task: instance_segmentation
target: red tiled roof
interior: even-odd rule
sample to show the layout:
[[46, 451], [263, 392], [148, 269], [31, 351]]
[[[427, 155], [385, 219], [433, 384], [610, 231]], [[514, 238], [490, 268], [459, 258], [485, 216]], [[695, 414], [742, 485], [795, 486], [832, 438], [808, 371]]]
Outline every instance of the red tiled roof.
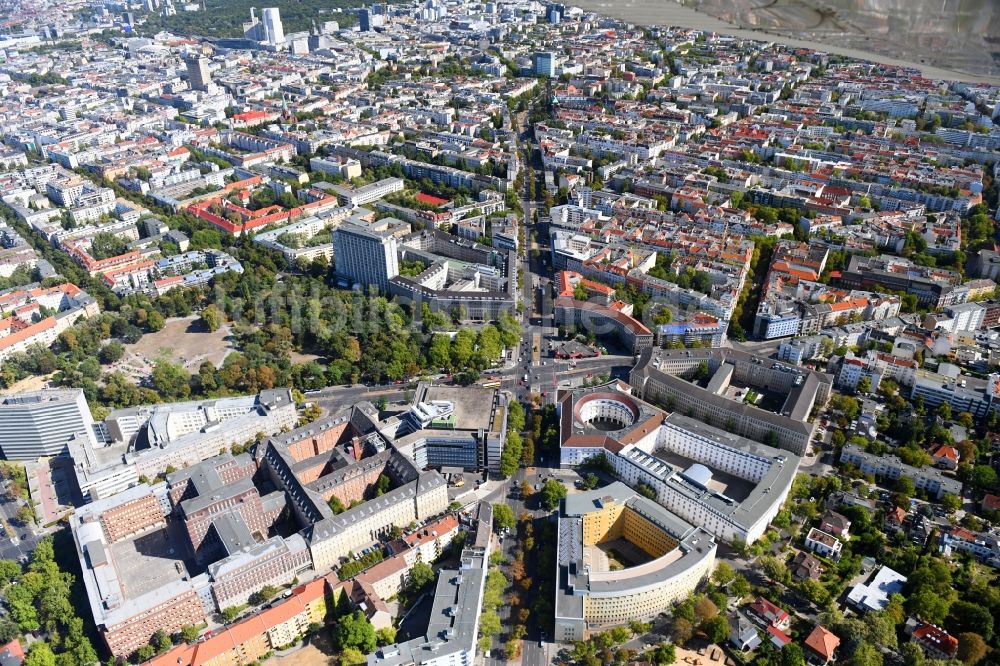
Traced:
[[318, 578], [294, 588], [293, 593], [304, 604], [308, 604], [322, 597], [326, 594], [327, 581], [323, 578]]
[[785, 262], [777, 262], [772, 265], [772, 270], [779, 273], [784, 273], [807, 280], [814, 281], [818, 279], [818, 275], [815, 271], [805, 270], [794, 268]]
[[234, 626], [232, 628], [220, 631], [197, 645], [192, 662], [193, 665], [202, 664], [218, 657], [234, 649], [238, 644], [234, 638], [234, 634], [240, 626], [248, 626], [241, 634], [248, 632], [250, 622], [246, 621]]
[[820, 625], [817, 625], [807, 638], [804, 643], [807, 647], [823, 658], [828, 661], [833, 658], [834, 653], [840, 643], [840, 638]]
[[579, 283], [588, 291], [590, 291], [610, 295], [614, 293], [614, 289], [606, 285], [588, 279], [584, 279]]
[[556, 299], [555, 306], [584, 310], [599, 313], [605, 316], [616, 320], [627, 328], [635, 335], [651, 335], [651, 331], [641, 322], [636, 319], [610, 307], [584, 301], [579, 301], [570, 298], [560, 297]]
[[977, 538], [975, 533], [963, 527], [956, 526], [951, 528], [950, 534], [953, 538], [968, 541], [973, 541]]
[[867, 306], [868, 302], [866, 298], [857, 298], [837, 303], [831, 305], [831, 310], [836, 311], [851, 309], [858, 309]]
[[398, 555], [382, 561], [358, 575], [358, 580], [365, 580], [371, 582], [380, 581], [399, 574], [407, 569], [407, 565], [404, 556]]
[[25, 654], [19, 640], [16, 638], [0, 648], [0, 657], [15, 657], [23, 661]]
[[958, 452], [954, 447], [944, 444], [940, 444], [929, 453], [934, 458], [945, 458], [945, 459], [957, 462], [960, 456]]
[[47, 289], [43, 288], [39, 288], [27, 290], [21, 290], [10, 292], [0, 297], [0, 309], [6, 304], [17, 303], [30, 299], [37, 300], [38, 298], [60, 292], [70, 297], [74, 297], [80, 294], [83, 290], [71, 283], [64, 283]]
[[[219, 652], [208, 649], [211, 642], [223, 634], [228, 634], [229, 641], [235, 646], [248, 643], [265, 633], [268, 628], [280, 623], [280, 621], [269, 622], [264, 619], [266, 615], [281, 606], [277, 606], [265, 612], [242, 621], [221, 632], [203, 643], [197, 654], [197, 663], [202, 663], [211, 658], [218, 656]], [[220, 648], [225, 645], [226, 641], [222, 640], [211, 647]], [[280, 604], [284, 606], [289, 604]]]
[[325, 595], [328, 587], [335, 588], [338, 581], [336, 575], [332, 573], [327, 576], [319, 578], [294, 588], [293, 593], [288, 599], [273, 607], [230, 626], [220, 630], [215, 634], [199, 642], [179, 646], [147, 662], [147, 666], [197, 666], [211, 662], [237, 647], [263, 638], [268, 629], [283, 623], [305, 611], [305, 604]]
[[773, 626], [768, 626], [767, 631], [771, 636], [779, 641], [782, 645], [786, 645], [791, 642], [792, 639], [786, 634], [780, 630]]
[[233, 116], [234, 120], [243, 121], [249, 121], [267, 119], [271, 114], [264, 111], [249, 111], [242, 113], [236, 114]]
[[169, 285], [178, 283], [183, 282], [184, 278], [181, 276], [171, 276], [154, 281], [154, 285], [157, 287], [169, 286]]
[[55, 327], [56, 323], [55, 318], [50, 316], [32, 325], [12, 333], [0, 339], [0, 350], [6, 349]]
[[274, 606], [262, 612], [258, 617], [263, 622], [265, 627], [270, 628], [288, 621], [306, 610], [302, 603], [297, 597], [293, 595], [285, 601]]
[[751, 610], [761, 616], [769, 619], [775, 622], [780, 622], [789, 616], [787, 612], [775, 604], [762, 597], [758, 597], [750, 606]]
[[152, 259], [140, 262], [131, 264], [103, 272], [102, 276], [104, 280], [109, 286], [114, 284], [118, 276], [124, 274], [139, 273], [151, 268], [156, 264]]
[[169, 651], [155, 657], [146, 663], [145, 666], [190, 666], [194, 664], [195, 654], [200, 644], [185, 644], [176, 647]]
[[923, 624], [913, 631], [912, 638], [917, 641], [934, 647], [950, 657], [956, 653], [958, 645], [958, 640], [943, 629], [930, 624]]
[[458, 528], [459, 522], [457, 516], [450, 514], [434, 522], [403, 538], [405, 542], [412, 546], [417, 546], [433, 540]]

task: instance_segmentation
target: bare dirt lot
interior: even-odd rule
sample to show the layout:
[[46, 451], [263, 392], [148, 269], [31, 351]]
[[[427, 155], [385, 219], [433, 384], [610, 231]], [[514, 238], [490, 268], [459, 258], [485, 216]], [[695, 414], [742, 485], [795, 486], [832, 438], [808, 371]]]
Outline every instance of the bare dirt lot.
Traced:
[[307, 363], [322, 360], [323, 357], [316, 354], [303, 353], [292, 350], [289, 353], [290, 358], [293, 363]]
[[47, 387], [47, 382], [51, 375], [44, 376], [31, 376], [14, 383], [8, 389], [0, 390], [0, 395], [15, 395], [19, 393], [41, 390]]
[[327, 666], [335, 662], [334, 655], [334, 650], [327, 630], [323, 630], [310, 638], [309, 644], [284, 656], [273, 657], [265, 662], [266, 666]]
[[207, 360], [219, 367], [228, 354], [235, 350], [228, 338], [230, 331], [228, 327], [223, 327], [214, 332], [209, 332], [199, 326], [196, 317], [169, 319], [163, 329], [158, 332], [144, 335], [136, 344], [126, 346], [126, 355], [119, 363], [128, 374], [147, 375], [152, 369], [153, 364], [160, 359], [181, 364], [190, 371], [195, 372], [200, 364]]
[[711, 645], [700, 648], [688, 649], [676, 647], [676, 660], [675, 664], [683, 665], [688, 664], [695, 666], [722, 666], [728, 662], [724, 653], [719, 647]]

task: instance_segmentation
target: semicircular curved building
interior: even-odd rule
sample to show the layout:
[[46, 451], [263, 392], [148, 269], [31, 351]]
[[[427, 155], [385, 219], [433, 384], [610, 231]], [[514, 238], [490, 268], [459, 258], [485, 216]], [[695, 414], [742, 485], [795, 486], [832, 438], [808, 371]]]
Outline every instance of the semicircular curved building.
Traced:
[[[558, 540], [558, 580], [555, 608], [555, 640], [565, 642], [584, 639], [590, 630], [624, 624], [631, 620], [648, 620], [669, 609], [673, 603], [685, 597], [710, 575], [715, 563], [716, 543], [710, 534], [687, 523], [655, 502], [642, 496], [624, 484], [617, 482], [600, 489], [571, 495], [564, 501], [559, 519]], [[605, 548], [614, 553], [612, 546], [628, 551], [637, 564], [623, 569], [611, 569]]]

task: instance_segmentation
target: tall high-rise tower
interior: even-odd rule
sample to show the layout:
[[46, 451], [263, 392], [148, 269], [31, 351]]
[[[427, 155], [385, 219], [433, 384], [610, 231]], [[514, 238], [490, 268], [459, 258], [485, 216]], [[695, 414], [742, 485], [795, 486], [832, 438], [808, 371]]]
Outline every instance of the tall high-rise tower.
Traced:
[[388, 291], [389, 280], [398, 275], [397, 240], [390, 230], [377, 230], [365, 225], [354, 224], [349, 222], [338, 227], [333, 234], [334, 255], [337, 275], [363, 287], [375, 286], [382, 292]]
[[194, 90], [207, 91], [211, 83], [211, 78], [207, 59], [202, 57], [194, 56], [185, 58], [190, 87]]
[[359, 30], [362, 32], [367, 32], [372, 30], [373, 23], [371, 10], [367, 8], [362, 8], [358, 10], [359, 24]]
[[534, 74], [537, 76], [543, 76], [551, 78], [556, 76], [556, 54], [553, 52], [536, 52], [533, 57], [534, 61]]
[[262, 19], [264, 30], [264, 39], [268, 44], [275, 45], [281, 44], [285, 41], [282, 23], [280, 17], [279, 8], [273, 7], [271, 8], [264, 8], [262, 14]]
[[552, 3], [546, 7], [546, 15], [547, 21], [551, 24], [557, 24], [561, 23], [565, 13], [565, 9], [564, 5], [557, 3]]

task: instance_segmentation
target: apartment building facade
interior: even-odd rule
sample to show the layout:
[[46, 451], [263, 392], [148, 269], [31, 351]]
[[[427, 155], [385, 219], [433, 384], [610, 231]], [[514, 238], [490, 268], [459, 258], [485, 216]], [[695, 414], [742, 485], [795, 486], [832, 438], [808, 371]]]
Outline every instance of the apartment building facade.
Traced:
[[919, 468], [903, 463], [897, 456], [890, 454], [880, 456], [869, 453], [856, 444], [846, 444], [842, 450], [840, 462], [856, 465], [863, 474], [870, 474], [880, 479], [896, 480], [904, 477], [912, 480], [916, 489], [921, 490], [938, 499], [947, 494], [961, 496], [962, 482], [946, 475], [941, 470], [931, 467]]

